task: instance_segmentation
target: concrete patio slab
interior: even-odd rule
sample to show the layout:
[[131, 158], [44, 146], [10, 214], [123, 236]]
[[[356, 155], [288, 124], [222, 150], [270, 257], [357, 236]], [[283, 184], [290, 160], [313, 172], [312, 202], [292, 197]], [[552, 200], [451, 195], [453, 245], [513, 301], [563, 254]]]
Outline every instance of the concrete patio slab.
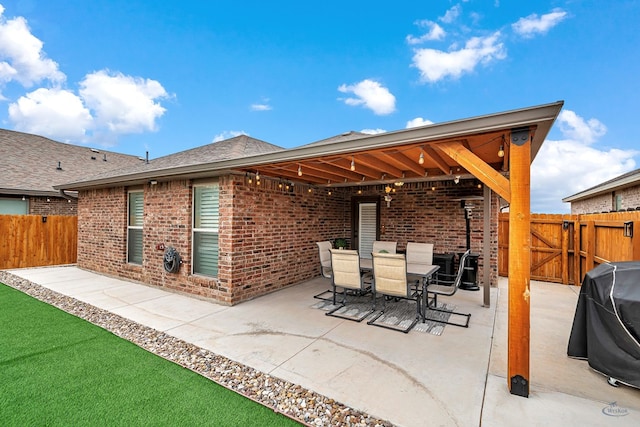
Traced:
[[[578, 288], [546, 283], [531, 283], [531, 396], [527, 399], [510, 395], [507, 388], [507, 280], [501, 277], [499, 288], [491, 288], [491, 307], [482, 307], [482, 292], [461, 291], [447, 300], [456, 304], [457, 310], [472, 313], [470, 328], [447, 326], [441, 337], [413, 330], [406, 334], [327, 316], [313, 306], [318, 300], [311, 297], [328, 287], [327, 279], [319, 278], [231, 307], [135, 283], [99, 275], [72, 267], [10, 270], [13, 274], [159, 330], [241, 363], [312, 390], [399, 426], [438, 425], [478, 425], [499, 426], [522, 425], [640, 425], [640, 391], [629, 387], [612, 388], [605, 378], [589, 369], [587, 362], [566, 357], [566, 347], [577, 300]], [[617, 402], [614, 411], [610, 410], [612, 402]]]

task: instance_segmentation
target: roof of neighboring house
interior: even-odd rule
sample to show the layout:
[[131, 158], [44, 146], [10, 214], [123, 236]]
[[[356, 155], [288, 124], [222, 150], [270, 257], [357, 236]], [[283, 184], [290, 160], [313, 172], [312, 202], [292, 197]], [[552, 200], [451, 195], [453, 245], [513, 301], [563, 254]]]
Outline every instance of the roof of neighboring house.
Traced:
[[125, 166], [131, 166], [143, 162], [136, 156], [128, 155], [58, 142], [41, 136], [4, 129], [0, 129], [0, 169], [2, 173], [0, 177], [0, 194], [53, 196], [61, 194], [53, 186], [72, 181], [86, 179], [93, 175]]
[[633, 186], [640, 185], [640, 169], [636, 169], [612, 179], [580, 192], [562, 199], [565, 202], [572, 202], [579, 201], [603, 194], [609, 193], [613, 191], [619, 190]]
[[283, 151], [283, 148], [246, 135], [240, 135], [235, 137], [165, 156], [149, 160], [149, 162], [140, 162], [136, 165], [113, 170], [91, 177], [91, 180], [107, 180], [123, 176], [135, 174], [160, 174], [164, 171], [189, 166], [214, 163], [231, 159], [239, 159], [252, 156], [275, 152]]

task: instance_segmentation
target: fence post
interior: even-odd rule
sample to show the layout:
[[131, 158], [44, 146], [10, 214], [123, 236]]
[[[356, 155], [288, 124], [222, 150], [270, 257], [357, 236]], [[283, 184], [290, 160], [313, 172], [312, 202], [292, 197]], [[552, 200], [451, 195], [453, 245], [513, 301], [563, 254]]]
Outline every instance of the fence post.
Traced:
[[635, 220], [637, 221], [633, 221], [633, 236], [631, 237], [632, 241], [632, 260], [636, 261], [640, 261], [640, 220]]
[[569, 258], [568, 254], [569, 248], [569, 244], [570, 222], [563, 219], [562, 226], [561, 258], [562, 272], [562, 283], [566, 286], [569, 282]]
[[593, 269], [595, 264], [595, 221], [587, 221], [586, 236], [586, 260], [585, 273]]

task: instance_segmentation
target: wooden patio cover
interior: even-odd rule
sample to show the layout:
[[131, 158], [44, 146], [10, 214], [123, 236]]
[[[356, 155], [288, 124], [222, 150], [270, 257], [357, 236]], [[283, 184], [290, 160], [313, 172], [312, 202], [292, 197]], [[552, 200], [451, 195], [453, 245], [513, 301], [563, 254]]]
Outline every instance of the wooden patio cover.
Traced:
[[[552, 104], [488, 116], [371, 136], [358, 136], [343, 140], [327, 140], [299, 148], [301, 156], [263, 162], [255, 162], [241, 169], [246, 173], [258, 173], [262, 175], [320, 186], [344, 186], [381, 184], [399, 181], [421, 181], [450, 180], [456, 177], [475, 177], [485, 185], [485, 200], [490, 199], [488, 191], [494, 191], [509, 203], [510, 228], [509, 239], [509, 278], [508, 341], [508, 386], [511, 393], [527, 397], [529, 393], [530, 360], [530, 166], [564, 103], [560, 101]], [[489, 216], [485, 214], [485, 230]]]

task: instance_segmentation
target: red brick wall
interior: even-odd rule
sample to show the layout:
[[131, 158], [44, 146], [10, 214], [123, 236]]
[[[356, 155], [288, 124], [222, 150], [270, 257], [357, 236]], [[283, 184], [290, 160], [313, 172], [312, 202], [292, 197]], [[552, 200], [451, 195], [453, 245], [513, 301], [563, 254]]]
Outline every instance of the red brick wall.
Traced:
[[233, 301], [245, 300], [319, 275], [319, 262], [316, 241], [331, 240], [344, 235], [344, 225], [348, 218], [348, 205], [341, 195], [345, 192], [336, 188], [330, 197], [326, 189], [316, 189], [311, 192], [300, 186], [295, 186], [288, 191], [285, 187], [281, 189], [278, 182], [263, 179], [259, 187], [254, 181], [251, 185], [242, 177], [235, 177], [232, 188], [233, 197], [223, 205], [221, 199], [221, 218], [225, 218], [221, 224], [221, 276], [225, 271], [226, 285], [232, 288]]
[[[381, 197], [380, 218], [380, 240], [398, 241], [398, 250], [405, 250], [407, 242], [425, 242], [434, 244], [434, 253], [463, 253], [466, 249], [466, 226], [465, 213], [460, 201], [461, 197], [483, 196], [483, 188], [478, 188], [475, 180], [468, 180], [456, 185], [449, 181], [436, 183], [406, 183], [391, 194], [392, 200], [389, 207]], [[473, 253], [483, 254], [484, 203], [481, 199], [466, 202], [474, 206], [470, 223], [471, 235], [471, 249]], [[497, 222], [499, 210], [499, 200], [497, 195], [493, 192], [492, 207], [491, 245], [490, 276], [492, 285], [497, 284]], [[384, 192], [383, 185], [374, 187], [365, 187], [359, 195], [357, 187], [350, 190], [350, 197], [382, 196]], [[484, 257], [480, 255], [478, 277], [480, 282], [483, 276]]]
[[[233, 304], [310, 279], [320, 274], [316, 242], [351, 236], [351, 199], [357, 195], [357, 188], [333, 188], [331, 196], [326, 188], [309, 191], [307, 187], [280, 188], [278, 181], [262, 179], [260, 186], [249, 182], [242, 176], [220, 177], [219, 275], [216, 279], [191, 274], [191, 248], [192, 194], [193, 182], [184, 180], [144, 186], [143, 266], [126, 263], [127, 207], [127, 189], [123, 187], [81, 192], [78, 210], [79, 222], [78, 265], [85, 268], [170, 289], [214, 299], [227, 304]], [[436, 192], [421, 184], [406, 184], [394, 194], [389, 208], [381, 201], [381, 240], [397, 240], [399, 249], [403, 249], [408, 241], [434, 242], [436, 252], [463, 252], [466, 245], [464, 211], [456, 198], [469, 194], [481, 195], [483, 190], [469, 186], [451, 186], [440, 183]], [[166, 273], [163, 267], [163, 250], [156, 248], [160, 244], [175, 247], [182, 257], [183, 265], [178, 273]], [[472, 251], [482, 253], [482, 202], [473, 202], [478, 207], [473, 211], [472, 230]], [[382, 186], [365, 187], [363, 195], [383, 195]], [[492, 266], [497, 266], [497, 240], [492, 238]], [[492, 227], [492, 236], [497, 236], [497, 197], [493, 205], [496, 218]], [[492, 284], [497, 279], [497, 271], [492, 271]]]
[[29, 197], [29, 214], [36, 215], [77, 215], [78, 204], [76, 200], [70, 200], [59, 197]]

